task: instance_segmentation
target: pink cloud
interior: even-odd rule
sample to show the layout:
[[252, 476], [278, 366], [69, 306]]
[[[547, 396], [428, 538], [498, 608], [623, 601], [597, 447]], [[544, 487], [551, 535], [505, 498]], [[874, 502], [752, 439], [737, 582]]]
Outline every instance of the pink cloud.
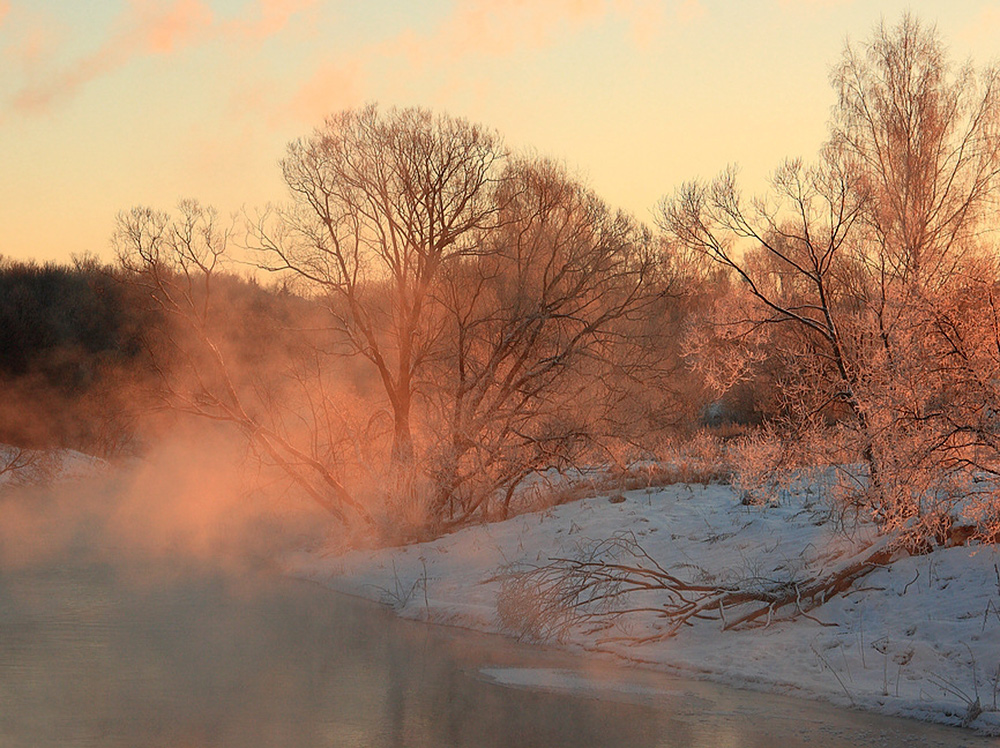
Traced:
[[697, 0], [684, 0], [676, 7], [676, 18], [683, 24], [689, 24], [703, 17], [707, 13], [703, 5]]
[[10, 10], [10, 4], [8, 0], [0, 0], [0, 25], [4, 22], [5, 17], [6, 17]]
[[[52, 59], [63, 42], [68, 36], [68, 27], [58, 18], [48, 13], [30, 10], [23, 7], [14, 12], [19, 18], [15, 18], [13, 14], [8, 21], [11, 25], [11, 33], [5, 46], [0, 49], [0, 63], [10, 75], [22, 74], [27, 80], [34, 80], [44, 68], [46, 61]], [[0, 26], [4, 20], [0, 18]], [[4, 0], [0, 0], [1, 7]]]
[[5, 50], [6, 55], [24, 69], [33, 69], [54, 49], [55, 41], [50, 30], [39, 26], [25, 31], [17, 42]]
[[[249, 7], [245, 15], [231, 21], [221, 22], [216, 20], [206, 0], [128, 0], [128, 6], [116, 20], [108, 37], [98, 49], [39, 82], [26, 84], [13, 98], [13, 108], [24, 113], [45, 111], [58, 100], [68, 98], [90, 82], [123, 67], [137, 57], [170, 55], [194, 45], [225, 38], [233, 38], [246, 41], [259, 41], [282, 31], [293, 15], [314, 4], [317, 0], [258, 0]], [[0, 0], [0, 20], [8, 1]]]
[[289, 109], [290, 114], [302, 121], [317, 124], [332, 112], [358, 105], [363, 101], [362, 90], [363, 71], [357, 61], [342, 65], [326, 65], [317, 70], [310, 80], [297, 91], [292, 100]]
[[361, 102], [360, 83], [368, 65], [393, 59], [404, 61], [407, 69], [440, 68], [449, 76], [468, 60], [478, 58], [507, 58], [519, 54], [549, 48], [582, 31], [613, 20], [624, 21], [638, 47], [648, 46], [672, 20], [680, 26], [694, 22], [706, 12], [697, 0], [516, 0], [459, 0], [452, 11], [427, 32], [421, 33], [409, 29], [356, 51], [351, 57], [350, 65], [332, 65], [327, 61], [294, 97], [290, 113], [314, 123], [337, 108], [337, 102]]
[[292, 17], [316, 5], [317, 0], [258, 0], [247, 15], [226, 24], [221, 35], [254, 40], [265, 39], [283, 31]]
[[699, 0], [559, 0], [464, 0], [429, 33], [421, 34], [408, 30], [367, 50], [361, 57], [367, 58], [403, 55], [411, 65], [449, 65], [470, 57], [506, 57], [516, 53], [544, 49], [589, 27], [595, 27], [612, 20], [624, 20], [631, 30], [634, 41], [644, 47], [664, 30], [671, 19], [681, 26], [698, 20], [705, 12]]
[[630, 27], [634, 44], [645, 49], [669, 27], [672, 21], [674, 26], [688, 26], [700, 20], [707, 12], [699, 0], [672, 0], [668, 3], [661, 0], [615, 0], [613, 8], [615, 15], [625, 20]]
[[89, 82], [120, 68], [138, 56], [170, 54], [190, 44], [208, 29], [212, 22], [212, 11], [200, 0], [175, 0], [168, 4], [146, 0], [130, 0], [128, 8], [116, 20], [112, 33], [99, 49], [38, 84], [25, 86], [13, 99], [14, 108], [23, 112], [44, 111], [57, 100], [67, 98]]
[[600, 21], [607, 15], [610, 6], [606, 0], [550, 0], [544, 3], [533, 0], [467, 0], [458, 4], [452, 14], [443, 20], [431, 34], [420, 36], [408, 31], [381, 45], [384, 49], [401, 51], [413, 65], [446, 64], [470, 56], [504, 57], [518, 51], [540, 49], [551, 45], [561, 35]]
[[373, 43], [352, 54], [349, 62], [324, 62], [313, 75], [292, 97], [288, 113], [305, 122], [316, 124], [333, 111], [364, 101], [361, 84], [367, 67], [374, 62], [392, 59], [404, 61], [408, 69], [438, 67], [448, 69], [456, 68], [463, 60], [474, 57], [505, 57], [521, 52], [544, 48], [556, 43], [560, 36], [577, 31], [589, 24], [597, 24], [620, 3], [632, 4], [630, 0], [461, 0], [450, 14], [446, 16], [427, 34], [407, 29], [390, 38]]
[[138, 33], [142, 41], [143, 51], [149, 54], [167, 54], [185, 46], [210, 27], [213, 20], [211, 9], [200, 0], [177, 0], [170, 6], [162, 8], [148, 0], [132, 0], [133, 11], [137, 17], [133, 33]]
[[780, 6], [787, 8], [790, 7], [796, 7], [815, 8], [844, 6], [853, 4], [856, 0], [778, 0]]

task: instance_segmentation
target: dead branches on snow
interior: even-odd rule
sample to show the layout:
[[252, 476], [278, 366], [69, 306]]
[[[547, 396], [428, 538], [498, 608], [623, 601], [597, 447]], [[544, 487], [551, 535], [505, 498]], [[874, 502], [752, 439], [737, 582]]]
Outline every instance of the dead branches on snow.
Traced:
[[502, 571], [502, 584], [496, 606], [500, 627], [523, 638], [542, 640], [563, 638], [572, 628], [592, 633], [620, 626], [635, 614], [653, 614], [655, 633], [608, 637], [605, 641], [624, 639], [638, 642], [667, 638], [698, 620], [719, 620], [725, 630], [767, 622], [793, 605], [791, 615], [811, 617], [809, 612], [835, 595], [845, 592], [856, 580], [889, 561], [893, 549], [886, 543], [874, 544], [826, 569], [819, 569], [796, 578], [790, 573], [773, 578], [751, 575], [721, 585], [710, 579], [701, 582], [683, 579], [668, 571], [647, 553], [632, 532], [620, 532], [611, 537], [584, 545], [573, 557], [551, 558], [545, 565], [508, 567]]

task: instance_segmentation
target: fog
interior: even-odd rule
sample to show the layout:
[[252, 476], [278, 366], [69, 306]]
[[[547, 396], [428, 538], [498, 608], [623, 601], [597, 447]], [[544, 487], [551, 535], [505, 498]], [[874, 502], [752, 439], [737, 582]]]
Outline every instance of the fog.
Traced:
[[45, 483], [4, 487], [0, 493], [0, 685], [0, 744], [17, 746], [307, 746], [572, 745], [593, 735], [614, 733], [633, 745], [655, 745], [662, 715], [639, 703], [596, 704], [563, 693], [532, 694], [495, 685], [477, 674], [479, 665], [563, 664], [562, 655], [534, 651], [488, 637], [472, 637], [396, 620], [388, 610], [280, 576], [281, 553], [331, 540], [329, 517], [300, 498], [266, 491], [258, 466], [225, 430], [181, 427], [168, 434], [142, 457], [81, 468], [81, 457], [63, 454], [62, 469], [73, 463], [78, 477], [62, 481], [57, 466]]
[[72, 482], [59, 479], [60, 466], [51, 467], [52, 475], [43, 484], [6, 487], [0, 494], [0, 559], [9, 568], [83, 554], [109, 563], [164, 559], [215, 566], [248, 566], [273, 563], [283, 549], [313, 545], [323, 540], [332, 528], [328, 515], [289, 493], [282, 484], [265, 485], [260, 466], [229, 430], [198, 424], [175, 427], [141, 457], [125, 458], [87, 468], [93, 474]]
[[265, 495], [252, 460], [221, 431], [177, 430], [140, 458], [102, 467], [95, 475], [31, 486], [5, 487], [0, 497], [0, 743], [7, 748], [156, 746], [165, 748], [363, 746], [695, 746], [760, 748], [773, 745], [860, 745], [895, 737], [930, 746], [955, 735], [883, 720], [786, 699], [735, 692], [486, 635], [401, 620], [385, 608], [283, 576], [277, 563], [286, 549], [336, 541], [322, 512], [288, 495]]

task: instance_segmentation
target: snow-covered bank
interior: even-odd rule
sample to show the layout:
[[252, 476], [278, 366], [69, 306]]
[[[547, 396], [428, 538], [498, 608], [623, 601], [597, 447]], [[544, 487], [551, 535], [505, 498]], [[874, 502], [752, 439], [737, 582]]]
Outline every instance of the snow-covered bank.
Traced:
[[[604, 651], [642, 665], [675, 670], [739, 686], [827, 700], [842, 705], [951, 724], [965, 723], [983, 732], [1000, 735], [1000, 553], [996, 547], [945, 548], [929, 555], [902, 559], [859, 580], [852, 589], [810, 612], [812, 617], [789, 618], [787, 610], [766, 626], [722, 632], [719, 620], [700, 621], [668, 639], [653, 637], [664, 623], [652, 612], [627, 617], [618, 633], [647, 642], [608, 641], [609, 633], [573, 629], [565, 642], [572, 647]], [[550, 557], [570, 556], [588, 542], [630, 530], [653, 559], [679, 578], [724, 584], [735, 579], [761, 578], [793, 580], [806, 569], [821, 566], [850, 549], [853, 542], [835, 516], [809, 494], [787, 496], [780, 507], [742, 506], [729, 486], [677, 486], [628, 492], [622, 502], [599, 496], [490, 525], [474, 527], [419, 545], [334, 556], [319, 551], [298, 554], [288, 561], [292, 574], [391, 604], [403, 616], [491, 631], [502, 631], [497, 606], [501, 569], [520, 564], [544, 564]]]
[[35, 450], [27, 449], [0, 443], [0, 488], [35, 485], [44, 483], [79, 480], [96, 475], [107, 467], [107, 463], [100, 458], [71, 449]]

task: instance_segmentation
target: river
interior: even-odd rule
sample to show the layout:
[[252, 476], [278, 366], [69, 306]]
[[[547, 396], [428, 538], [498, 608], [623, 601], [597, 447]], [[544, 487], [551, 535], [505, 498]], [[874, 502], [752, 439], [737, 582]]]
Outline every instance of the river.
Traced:
[[[0, 580], [0, 746], [8, 748], [156, 746], [162, 748], [372, 746], [574, 746], [749, 748], [759, 746], [984, 746], [997, 744], [962, 731], [875, 716], [792, 699], [740, 691], [599, 662], [558, 651], [531, 647], [494, 636], [400, 620], [380, 606], [285, 577], [266, 564], [207, 558], [202, 554], [124, 551], [93, 528], [107, 525], [93, 511], [64, 513], [56, 503], [42, 503], [41, 518], [11, 530], [14, 516], [8, 498]], [[46, 546], [46, 553], [12, 552], [15, 545], [23, 550]]]

